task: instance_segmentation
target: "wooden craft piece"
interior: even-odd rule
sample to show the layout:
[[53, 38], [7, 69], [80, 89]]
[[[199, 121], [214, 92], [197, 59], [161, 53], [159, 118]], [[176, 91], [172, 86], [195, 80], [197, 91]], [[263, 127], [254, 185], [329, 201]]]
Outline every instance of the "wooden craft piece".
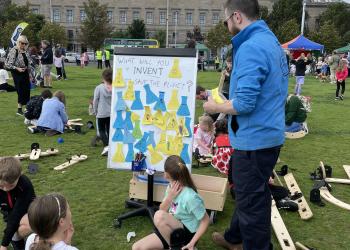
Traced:
[[[54, 148], [50, 149], [49, 149], [45, 151], [41, 151], [40, 153], [40, 157], [42, 157], [58, 154], [59, 151], [56, 149], [52, 149]], [[16, 158], [20, 160], [26, 159], [30, 157], [31, 153], [26, 153], [28, 154], [18, 154], [14, 156]]]
[[68, 121], [67, 124], [69, 126], [84, 126], [84, 124], [83, 123], [75, 122]]
[[71, 158], [71, 159], [64, 163], [58, 166], [54, 167], [54, 170], [62, 170], [68, 168], [68, 167], [73, 165], [81, 161], [83, 161], [87, 159], [88, 158], [87, 155], [73, 155]]
[[350, 165], [343, 165], [343, 167], [349, 179], [350, 179]]
[[71, 119], [68, 121], [73, 122], [78, 122], [82, 121], [82, 118], [74, 118], [76, 119]]
[[[296, 200], [297, 203], [299, 208], [298, 211], [301, 218], [301, 219], [306, 220], [312, 218], [313, 214], [303, 194], [299, 199]], [[292, 173], [289, 173], [284, 176], [285, 181], [288, 188], [292, 195], [296, 193], [302, 193]]]
[[282, 249], [283, 250], [296, 250], [296, 248], [286, 227], [276, 205], [276, 204], [274, 200], [272, 200], [271, 215], [271, 221], [273, 229], [277, 238]]
[[295, 244], [298, 249], [305, 250], [312, 250], [313, 248], [312, 249], [308, 247], [305, 246], [299, 242], [296, 242]]
[[329, 183], [333, 183], [346, 184], [350, 185], [350, 179], [333, 178], [325, 178], [325, 181]]
[[322, 174], [323, 178], [322, 176], [323, 180], [326, 176], [326, 172], [324, 164], [321, 160], [320, 162], [320, 167]]
[[33, 148], [30, 154], [29, 159], [33, 161], [38, 160], [40, 156], [41, 150], [40, 148]]
[[329, 191], [326, 187], [321, 187], [320, 190], [320, 194], [322, 197], [323, 198], [329, 202], [344, 209], [349, 210], [350, 210], [350, 204], [345, 203], [335, 198]]
[[288, 132], [285, 132], [285, 137], [289, 139], [296, 139], [303, 138], [306, 134], [306, 132], [304, 131], [299, 131], [297, 132], [292, 133]]

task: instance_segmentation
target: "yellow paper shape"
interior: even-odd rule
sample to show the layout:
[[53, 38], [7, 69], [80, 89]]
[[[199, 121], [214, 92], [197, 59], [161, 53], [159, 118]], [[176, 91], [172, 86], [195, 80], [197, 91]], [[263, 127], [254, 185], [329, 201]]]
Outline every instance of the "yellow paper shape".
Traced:
[[134, 82], [131, 80], [129, 80], [128, 83], [127, 88], [125, 92], [123, 97], [125, 101], [126, 100], [131, 101], [135, 100], [134, 87]]
[[175, 155], [181, 156], [180, 155], [182, 151], [183, 145], [183, 140], [182, 136], [176, 136], [173, 141], [173, 145], [172, 146], [174, 147], [174, 151]]
[[123, 77], [122, 68], [118, 68], [117, 67], [116, 72], [117, 70], [115, 78], [112, 84], [113, 87], [122, 88], [120, 87], [125, 87], [125, 83], [123, 79]]
[[178, 125], [176, 117], [176, 113], [174, 112], [168, 112], [168, 117], [167, 130], [171, 130], [178, 131]]
[[132, 122], [134, 122], [140, 120], [140, 115], [136, 114], [138, 113], [132, 112], [131, 113], [131, 118]]
[[169, 111], [170, 110], [177, 111], [180, 105], [178, 98], [178, 89], [173, 89], [172, 92], [170, 100], [167, 107]]
[[148, 147], [147, 147], [151, 157], [150, 156], [150, 161], [152, 165], [155, 164], [159, 163], [163, 158], [161, 154], [160, 154], [154, 149], [152, 145], [148, 145]]
[[112, 159], [113, 162], [118, 163], [125, 162], [125, 158], [123, 152], [123, 144], [118, 143], [117, 145], [117, 149], [115, 154], [114, 155]]
[[179, 117], [178, 122], [178, 127], [177, 136], [182, 136], [184, 137], [189, 136], [189, 132], [186, 126], [185, 125], [185, 118], [183, 117]]
[[182, 78], [182, 74], [180, 70], [179, 63], [180, 62], [179, 58], [174, 58], [173, 61], [173, 65], [170, 72], [169, 73], [168, 77], [170, 78], [174, 78], [178, 79]]
[[219, 93], [219, 89], [217, 88], [213, 89], [212, 88], [211, 93], [213, 98], [215, 102], [219, 104], [223, 104], [224, 102], [224, 101], [220, 95]]
[[158, 151], [164, 153], [165, 155], [167, 151], [166, 148], [166, 133], [165, 131], [160, 134], [160, 138], [158, 144], [157, 144], [155, 149]]
[[165, 115], [164, 117], [161, 110], [157, 110], [153, 115], [153, 124], [163, 130], [167, 129], [166, 128], [166, 126]]
[[166, 154], [169, 155], [175, 155], [176, 153], [174, 145], [174, 140], [175, 136], [169, 135], [167, 135], [166, 150]]
[[149, 125], [153, 124], [153, 120], [150, 106], [144, 106], [145, 111], [144, 116], [142, 122], [143, 125]]

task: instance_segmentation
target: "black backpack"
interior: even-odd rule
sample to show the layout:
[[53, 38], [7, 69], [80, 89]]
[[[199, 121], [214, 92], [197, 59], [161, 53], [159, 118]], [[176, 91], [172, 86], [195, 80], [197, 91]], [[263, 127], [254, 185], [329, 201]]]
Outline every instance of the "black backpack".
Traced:
[[44, 101], [42, 97], [40, 96], [35, 96], [30, 99], [26, 106], [26, 111], [24, 114], [25, 118], [26, 118], [30, 120], [35, 119], [39, 119], [41, 113], [43, 101]]

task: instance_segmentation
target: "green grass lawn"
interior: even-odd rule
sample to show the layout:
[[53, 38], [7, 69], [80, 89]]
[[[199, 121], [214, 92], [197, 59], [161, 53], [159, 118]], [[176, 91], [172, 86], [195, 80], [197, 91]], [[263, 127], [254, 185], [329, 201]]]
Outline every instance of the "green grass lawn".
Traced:
[[[21, 117], [15, 115], [17, 97], [15, 93], [0, 93], [0, 155], [13, 155], [30, 151], [31, 143], [36, 142], [40, 143], [42, 149], [53, 147], [60, 149], [60, 155], [40, 159], [37, 163], [39, 164], [39, 172], [35, 175], [30, 175], [27, 170], [29, 160], [22, 161], [23, 172], [27, 174], [33, 182], [37, 195], [41, 195], [52, 192], [62, 193], [68, 200], [72, 210], [75, 229], [73, 244], [82, 250], [95, 249], [109, 250], [116, 249], [130, 249], [133, 242], [153, 231], [148, 219], [142, 217], [125, 220], [121, 229], [115, 229], [112, 224], [116, 216], [126, 211], [123, 201], [128, 198], [129, 181], [132, 173], [106, 169], [107, 158], [100, 156], [102, 146], [95, 148], [90, 146], [90, 139], [95, 135], [95, 131], [90, 130], [84, 135], [69, 133], [63, 134], [64, 144], [57, 144], [57, 137], [47, 137], [39, 134], [33, 135], [28, 133]], [[293, 169], [293, 173], [301, 189], [309, 201], [309, 192], [314, 183], [309, 178], [309, 173], [317, 167], [320, 160], [333, 167], [333, 177], [346, 178], [342, 165], [350, 163], [350, 128], [349, 124], [350, 110], [350, 102], [348, 98], [343, 101], [334, 101], [335, 89], [334, 85], [320, 83], [313, 78], [307, 78], [306, 83], [303, 87], [303, 94], [312, 96], [312, 111], [309, 115], [308, 120], [310, 134], [303, 139], [286, 141], [280, 156], [282, 161], [277, 168], [286, 163]], [[293, 240], [301, 242], [319, 249], [350, 249], [349, 223], [350, 219], [350, 212], [326, 202], [326, 206], [322, 208], [309, 203], [314, 214], [313, 218], [309, 221], [302, 221], [297, 213], [280, 211]], [[71, 118], [83, 118], [85, 122], [96, 118], [88, 116], [88, 106], [89, 98], [93, 93], [94, 88], [100, 81], [101, 71], [90, 67], [83, 69], [70, 65], [67, 69], [69, 80], [65, 81], [54, 82], [54, 90], [63, 90], [67, 97], [67, 112]], [[234, 206], [234, 201], [228, 196], [224, 211], [218, 214], [218, 222], [210, 226], [207, 232], [198, 244], [198, 249], [216, 249], [211, 240], [211, 233], [216, 230], [223, 231], [229, 224]], [[80, 153], [88, 155], [88, 160], [72, 167], [63, 172], [55, 172], [52, 168], [64, 162], [69, 156]], [[215, 86], [219, 79], [219, 73], [207, 72], [200, 72], [198, 76], [198, 84], [209, 88]], [[337, 198], [350, 203], [350, 186], [334, 184], [332, 193]], [[220, 176], [214, 168], [204, 167], [192, 170], [195, 173]], [[129, 231], [136, 231], [136, 236], [129, 244], [126, 240], [126, 236]], [[196, 117], [202, 113], [202, 102], [196, 102]], [[275, 249], [280, 249], [277, 240], [273, 238]], [[32, 95], [39, 94], [40, 89], [32, 90]]]

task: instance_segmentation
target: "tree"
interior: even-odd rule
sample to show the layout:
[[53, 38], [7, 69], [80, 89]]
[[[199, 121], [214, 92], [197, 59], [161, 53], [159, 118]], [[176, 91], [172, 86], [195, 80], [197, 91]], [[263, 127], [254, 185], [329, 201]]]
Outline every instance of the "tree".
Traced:
[[338, 48], [342, 45], [341, 40], [341, 38], [336, 28], [333, 23], [327, 22], [322, 25], [321, 26], [318, 32], [313, 32], [309, 35], [311, 39], [325, 46], [325, 50], [329, 53]]
[[143, 20], [135, 19], [137, 20], [133, 20], [132, 24], [128, 27], [128, 31], [130, 38], [135, 39], [144, 39], [146, 36], [146, 28]]
[[105, 38], [109, 37], [112, 31], [112, 28], [108, 21], [107, 10], [107, 5], [100, 5], [98, 1], [94, 0], [88, 0], [88, 2], [83, 2], [84, 10], [86, 14], [86, 17], [82, 24], [81, 29], [81, 34], [80, 38], [83, 44], [90, 46], [94, 50], [101, 48]]
[[217, 49], [225, 46], [226, 45], [230, 44], [231, 35], [230, 34], [228, 30], [224, 25], [223, 22], [219, 22], [216, 26], [210, 29], [208, 33], [206, 45], [210, 48], [214, 50], [218, 50]]
[[259, 15], [260, 19], [264, 20], [268, 20], [269, 12], [268, 13], [268, 8], [265, 6], [261, 6], [260, 4], [259, 9], [260, 7], [260, 13]]
[[164, 30], [158, 30], [155, 34], [154, 39], [158, 40], [159, 43], [161, 48], [165, 48], [166, 44], [165, 45], [166, 41], [166, 31]]
[[301, 20], [302, 16], [302, 0], [279, 0], [275, 3], [274, 3], [272, 11], [269, 16], [267, 21], [270, 27], [275, 34], [278, 30], [281, 25], [282, 25], [286, 22], [292, 19], [299, 20]]
[[300, 27], [297, 21], [298, 20], [292, 19], [288, 21], [287, 21], [281, 25], [279, 29], [277, 30], [276, 35], [281, 43], [287, 42], [288, 41], [294, 38], [300, 34]]
[[117, 30], [112, 33], [111, 32], [111, 37], [116, 38], [129, 38], [129, 34], [128, 31], [124, 31], [120, 29], [121, 30]]
[[52, 23], [46, 23], [43, 27], [39, 33], [39, 36], [41, 40], [48, 40], [53, 45], [59, 43], [64, 45], [64, 47], [67, 43], [67, 37], [66, 32], [64, 28], [58, 24]]

